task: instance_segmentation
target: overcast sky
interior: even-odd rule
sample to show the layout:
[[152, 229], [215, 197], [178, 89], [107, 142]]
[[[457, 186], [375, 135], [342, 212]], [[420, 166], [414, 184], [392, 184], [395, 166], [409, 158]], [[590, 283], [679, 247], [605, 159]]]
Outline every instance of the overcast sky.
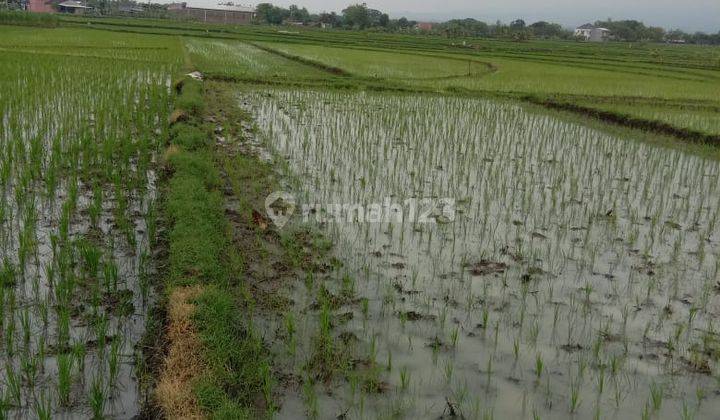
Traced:
[[[394, 18], [405, 16], [412, 19], [438, 21], [461, 17], [470, 17], [491, 22], [499, 19], [506, 22], [520, 17], [530, 23], [539, 20], [545, 20], [560, 23], [568, 27], [607, 18], [620, 19], [629, 18], [643, 21], [649, 25], [683, 29], [692, 31], [699, 30], [716, 33], [720, 30], [720, 0], [524, 0], [366, 0], [367, 6], [387, 12]], [[364, 1], [342, 0], [270, 0], [271, 3], [286, 7], [294, 3], [308, 8], [311, 12], [334, 11], [338, 12], [349, 4]], [[208, 6], [228, 0], [181, 0], [191, 4]], [[253, 6], [262, 1], [252, 2], [245, 0], [229, 0]]]

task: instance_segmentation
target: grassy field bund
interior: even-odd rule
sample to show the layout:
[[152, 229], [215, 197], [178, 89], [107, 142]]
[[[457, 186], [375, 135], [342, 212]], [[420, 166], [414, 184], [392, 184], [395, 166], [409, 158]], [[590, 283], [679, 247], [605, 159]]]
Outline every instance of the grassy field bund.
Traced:
[[[720, 49], [704, 46], [471, 39], [261, 26], [215, 26], [156, 20], [62, 18], [0, 13], [0, 418], [211, 418], [215, 419], [376, 418], [617, 418], [672, 419], [713, 418], [720, 405]], [[438, 207], [425, 212], [431, 222], [351, 220], [351, 224], [322, 220], [328, 209], [293, 216], [285, 227], [275, 226], [266, 213], [266, 197], [279, 190], [293, 194], [298, 205], [453, 199], [454, 218]], [[200, 71], [203, 81], [187, 76]]]

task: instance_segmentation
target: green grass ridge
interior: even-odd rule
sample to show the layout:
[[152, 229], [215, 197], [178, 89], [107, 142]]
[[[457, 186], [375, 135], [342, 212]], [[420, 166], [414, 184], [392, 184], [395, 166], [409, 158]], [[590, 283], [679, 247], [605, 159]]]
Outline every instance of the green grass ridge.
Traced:
[[258, 398], [269, 394], [271, 386], [270, 371], [261, 340], [254, 335], [241, 308], [241, 287], [231, 274], [238, 258], [228, 235], [228, 225], [224, 212], [220, 173], [213, 159], [209, 132], [203, 127], [202, 113], [205, 108], [202, 82], [187, 79], [183, 81], [180, 94], [176, 103], [178, 108], [189, 116], [188, 120], [174, 125], [171, 129], [171, 145], [177, 147], [168, 160], [172, 175], [168, 185], [166, 209], [171, 228], [169, 234], [169, 271], [167, 280], [169, 288], [201, 284], [206, 287], [195, 303], [197, 308], [193, 321], [201, 339], [203, 359], [207, 368], [194, 388], [200, 405], [209, 418], [228, 419], [256, 418], [255, 408]]

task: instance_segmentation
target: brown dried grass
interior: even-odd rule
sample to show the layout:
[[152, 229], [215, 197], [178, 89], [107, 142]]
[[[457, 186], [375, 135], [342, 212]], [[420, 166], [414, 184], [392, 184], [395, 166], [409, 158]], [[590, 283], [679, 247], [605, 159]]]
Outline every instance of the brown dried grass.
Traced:
[[169, 145], [163, 153], [161, 163], [166, 166], [167, 166], [169, 161], [175, 156], [179, 154], [181, 152], [179, 147], [175, 145]]
[[170, 296], [168, 304], [168, 322], [166, 334], [169, 345], [155, 392], [156, 399], [166, 418], [171, 419], [200, 419], [204, 418], [193, 390], [194, 381], [200, 376], [203, 370], [203, 363], [200, 353], [201, 345], [199, 337], [192, 324], [192, 318], [197, 306], [190, 302], [199, 296], [204, 289], [200, 286], [176, 288]]
[[188, 113], [182, 110], [176, 109], [171, 114], [168, 120], [169, 124], [173, 125], [179, 122], [186, 121], [189, 119]]

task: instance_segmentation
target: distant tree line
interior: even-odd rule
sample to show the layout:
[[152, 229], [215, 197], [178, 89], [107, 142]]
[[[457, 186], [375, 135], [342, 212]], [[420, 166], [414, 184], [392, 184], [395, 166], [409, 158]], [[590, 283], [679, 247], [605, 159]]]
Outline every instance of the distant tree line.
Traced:
[[309, 13], [307, 9], [293, 5], [286, 9], [267, 3], [257, 4], [256, 11], [257, 20], [261, 23], [278, 24], [285, 23], [311, 25], [353, 29], [371, 29], [393, 31], [414, 28], [417, 23], [404, 18], [396, 19], [390, 19], [389, 15], [380, 11], [369, 8], [365, 3], [349, 5], [339, 15], [335, 12], [315, 14]]
[[[535, 38], [540, 39], [574, 39], [574, 31], [565, 29], [561, 25], [544, 21], [536, 22], [528, 25], [524, 20], [518, 19], [506, 24], [499, 21], [491, 24], [473, 19], [454, 19], [446, 22], [433, 24], [432, 28], [421, 31], [417, 29], [418, 22], [405, 18], [391, 19], [388, 14], [368, 7], [365, 3], [351, 4], [339, 14], [334, 12], [310, 13], [306, 8], [293, 5], [287, 8], [279, 7], [269, 3], [262, 3], [256, 6], [257, 22], [271, 24], [297, 24], [328, 27], [393, 32], [403, 32], [414, 31], [453, 38], [473, 38], [482, 37], [511, 39], [521, 41]], [[604, 21], [596, 21], [595, 26], [607, 28], [611, 31], [611, 39], [619, 41], [636, 42], [681, 42], [695, 44], [720, 45], [720, 31], [716, 34], [709, 34], [701, 32], [687, 33], [680, 30], [666, 30], [659, 27], [646, 26], [643, 22], [632, 20], [622, 20], [616, 21], [608, 19]], [[128, 15], [159, 18], [168, 17], [166, 5], [150, 3], [143, 3], [133, 0], [85, 0], [86, 5], [93, 8], [85, 15], [104, 16]], [[22, 10], [27, 0], [0, 0], [0, 10]]]
[[698, 32], [692, 34], [677, 30], [666, 31], [663, 27], [648, 27], [644, 23], [634, 20], [625, 20], [619, 21], [607, 20], [605, 21], [598, 21], [594, 24], [599, 27], [603, 27], [610, 30], [614, 39], [621, 41], [634, 42], [646, 41], [651, 42], [672, 42], [683, 41], [687, 43], [702, 44], [720, 45], [720, 31], [716, 34], [709, 34]]
[[[499, 21], [494, 24], [490, 24], [472, 19], [458, 19], [435, 25], [432, 32], [449, 37], [484, 37], [507, 38], [522, 40], [533, 38], [546, 39], [574, 39], [574, 31], [564, 29], [560, 24], [541, 21], [527, 25], [521, 18], [505, 25]], [[629, 42], [673, 42], [682, 41], [687, 43], [720, 45], [720, 34], [707, 34], [700, 32], [691, 34], [678, 30], [667, 31], [663, 28], [647, 26], [641, 22], [633, 20], [614, 21], [608, 20], [595, 22], [595, 26], [609, 29], [612, 35], [611, 39]]]
[[720, 45], [720, 31], [716, 34], [708, 34], [701, 32], [697, 32], [693, 34], [684, 33], [683, 31], [675, 30], [669, 32], [668, 39], [671, 40], [676, 39], [680, 39], [685, 41], [689, 43], [697, 44], [712, 45]]
[[666, 33], [664, 29], [659, 27], [647, 27], [644, 23], [634, 20], [626, 20], [618, 21], [608, 20], [606, 21], [599, 21], [595, 22], [595, 26], [609, 29], [614, 39], [622, 41], [635, 42], [642, 41], [661, 42], [665, 40]]
[[[288, 8], [277, 7], [270, 3], [263, 3], [256, 6], [258, 23], [281, 24], [297, 24], [394, 32], [407, 31], [416, 29], [417, 22], [405, 18], [391, 19], [386, 13], [370, 8], [364, 3], [350, 5], [339, 14], [334, 12], [328, 13], [312, 14], [305, 8], [293, 5]], [[446, 22], [433, 24], [432, 29], [421, 32], [454, 38], [473, 37], [504, 38], [517, 40], [540, 39], [574, 39], [574, 31], [563, 28], [560, 24], [543, 21], [528, 24], [520, 18], [507, 24], [499, 21], [492, 24], [468, 18], [450, 20]], [[659, 42], [682, 41], [688, 43], [720, 45], [720, 34], [706, 34], [701, 32], [690, 34], [677, 30], [667, 31], [663, 28], [648, 26], [641, 22], [633, 20], [625, 20], [619, 21], [608, 20], [595, 22], [596, 26], [611, 29], [613, 39], [618, 41], [637, 42]]]
[[22, 10], [24, 6], [24, 2], [21, 0], [6, 0], [4, 1], [0, 1], [0, 11], [4, 11], [8, 10], [13, 11]]
[[565, 30], [558, 24], [541, 21], [528, 25], [524, 20], [520, 19], [513, 21], [509, 24], [505, 24], [499, 21], [494, 24], [488, 24], [484, 22], [473, 19], [455, 19], [434, 26], [432, 32], [449, 37], [487, 37], [510, 38], [518, 40], [523, 40], [532, 38], [555, 39], [568, 39], [573, 37], [572, 31]]

